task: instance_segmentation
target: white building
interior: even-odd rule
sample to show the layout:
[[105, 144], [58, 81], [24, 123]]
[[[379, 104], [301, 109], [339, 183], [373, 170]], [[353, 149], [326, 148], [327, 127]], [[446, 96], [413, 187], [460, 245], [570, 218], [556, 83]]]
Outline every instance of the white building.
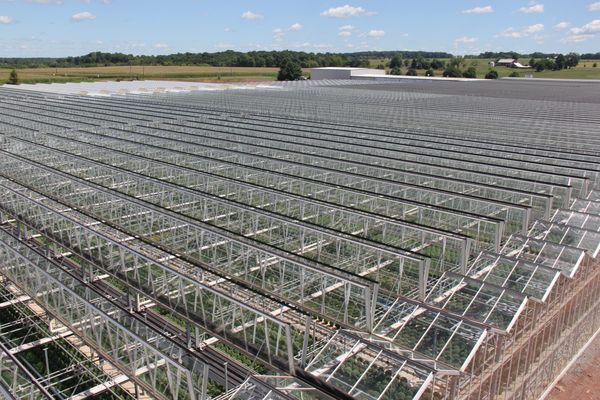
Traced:
[[311, 68], [311, 80], [336, 79], [352, 79], [352, 77], [359, 77], [365, 75], [386, 75], [385, 70], [377, 69], [362, 68], [342, 67], [324, 67], [320, 68]]
[[495, 65], [498, 66], [513, 67], [513, 66], [517, 61], [517, 59], [508, 58], [506, 59], [500, 59], [496, 61]]

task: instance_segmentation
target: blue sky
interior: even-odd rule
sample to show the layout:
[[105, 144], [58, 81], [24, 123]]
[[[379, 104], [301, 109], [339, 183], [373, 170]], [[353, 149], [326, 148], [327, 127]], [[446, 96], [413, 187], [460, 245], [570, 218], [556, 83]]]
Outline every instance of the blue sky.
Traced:
[[350, 1], [228, 0], [221, 1], [197, 0], [0, 0], [0, 57], [59, 56], [80, 55], [93, 51], [121, 52], [139, 54], [165, 54], [177, 52], [213, 52], [227, 49], [242, 50], [292, 50], [346, 52], [370, 50], [415, 50], [446, 51], [456, 54], [468, 54], [490, 51], [600, 52], [600, 0], [566, 0], [538, 1], [520, 0], [486, 1], [458, 0], [451, 1], [363, 0]]

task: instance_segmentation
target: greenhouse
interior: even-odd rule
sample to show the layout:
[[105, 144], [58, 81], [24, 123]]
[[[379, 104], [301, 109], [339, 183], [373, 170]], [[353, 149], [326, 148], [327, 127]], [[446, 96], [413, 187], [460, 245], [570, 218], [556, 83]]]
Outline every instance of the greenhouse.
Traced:
[[0, 87], [0, 351], [0, 397], [19, 399], [300, 399], [391, 399], [537, 399], [554, 386], [556, 378], [600, 328], [600, 102], [593, 94], [600, 86], [511, 80], [467, 82], [324, 80], [287, 83], [249, 89], [98, 96], [74, 94], [48, 86], [42, 91]]

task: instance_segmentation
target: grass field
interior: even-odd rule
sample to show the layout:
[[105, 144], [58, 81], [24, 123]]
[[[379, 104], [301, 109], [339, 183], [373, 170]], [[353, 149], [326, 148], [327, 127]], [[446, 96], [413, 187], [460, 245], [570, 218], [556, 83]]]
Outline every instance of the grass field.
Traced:
[[[566, 69], [559, 71], [549, 71], [537, 72], [533, 69], [528, 69], [518, 70], [513, 68], [501, 67], [495, 67], [499, 77], [504, 78], [510, 75], [511, 73], [516, 72], [522, 77], [531, 75], [535, 78], [573, 79], [600, 79], [600, 60], [581, 60], [576, 68]], [[488, 64], [489, 60], [475, 58], [466, 60], [466, 67], [474, 66], [477, 71], [477, 78], [483, 78], [490, 69]], [[380, 64], [385, 60], [372, 60], [371, 66], [376, 66]], [[442, 70], [435, 71], [435, 76], [442, 76]], [[418, 75], [425, 75], [425, 70], [417, 71]], [[592, 66], [595, 62], [599, 66], [595, 68]], [[521, 60], [526, 64], [530, 61], [528, 60]], [[408, 68], [403, 68], [405, 74]]]
[[[53, 82], [71, 82], [78, 81], [148, 79], [197, 81], [212, 82], [253, 81], [271, 81], [277, 78], [278, 68], [262, 68], [191, 66], [111, 66], [109, 67], [53, 68], [43, 68], [21, 69], [17, 71], [21, 82], [26, 83], [42, 82], [46, 83]], [[0, 69], [0, 82], [7, 81], [11, 69]]]
[[[271, 81], [276, 79], [278, 68], [224, 67], [198, 66], [113, 66], [109, 67], [51, 68], [18, 69], [19, 78], [22, 83], [78, 82], [82, 81], [143, 79], [164, 80], [175, 80], [205, 82]], [[495, 68], [500, 77], [505, 77], [516, 71], [522, 76], [529, 75], [542, 78], [586, 79], [600, 79], [600, 61], [582, 60], [576, 68], [568, 70], [536, 72], [532, 70], [519, 70], [503, 67]], [[477, 70], [477, 76], [482, 79], [489, 69], [486, 59], [467, 59], [467, 66], [474, 65]], [[11, 70], [7, 69], [0, 69], [0, 84], [7, 81]], [[370, 61], [373, 68], [390, 60], [376, 59]], [[419, 70], [417, 75], [425, 75], [425, 70]], [[435, 71], [436, 76], [441, 76], [443, 71]], [[304, 74], [309, 75], [310, 71], [305, 69]], [[597, 68], [591, 67], [595, 63], [599, 64]], [[406, 73], [405, 67], [402, 73]]]
[[[522, 77], [529, 75], [540, 78], [571, 79], [600, 79], [600, 60], [581, 60], [576, 68], [558, 71], [549, 71], [537, 72], [532, 69], [517, 70], [512, 68], [502, 67], [497, 67], [493, 68], [498, 72], [499, 77], [506, 77], [515, 71]], [[488, 64], [489, 60], [483, 59], [466, 59], [466, 63], [467, 67], [474, 65], [477, 71], [477, 78], [483, 78], [490, 69]], [[370, 60], [371, 67], [375, 67], [380, 64], [386, 64], [390, 60], [376, 59]], [[443, 71], [439, 70], [434, 72], [436, 76], [442, 76]], [[418, 70], [418, 75], [425, 75], [425, 70]], [[528, 60], [520, 60], [527, 65]], [[596, 68], [592, 67], [594, 63], [598, 64]], [[403, 73], [406, 73], [407, 68], [403, 68]]]
[[[537, 72], [533, 69], [527, 69], [521, 70], [505, 67], [495, 67], [494, 69], [498, 72], [500, 77], [506, 77], [516, 71], [521, 76], [531, 75], [538, 78], [580, 79], [600, 79], [600, 67], [594, 68], [592, 66], [595, 61], [599, 65], [600, 65], [599, 61], [582, 60], [576, 68], [557, 71], [549, 71]], [[471, 60], [467, 60], [467, 66], [471, 66], [471, 63], [475, 63], [478, 78], [483, 78], [490, 68], [488, 64], [488, 60], [480, 59], [475, 59]], [[528, 60], [522, 60], [523, 64], [528, 64]]]

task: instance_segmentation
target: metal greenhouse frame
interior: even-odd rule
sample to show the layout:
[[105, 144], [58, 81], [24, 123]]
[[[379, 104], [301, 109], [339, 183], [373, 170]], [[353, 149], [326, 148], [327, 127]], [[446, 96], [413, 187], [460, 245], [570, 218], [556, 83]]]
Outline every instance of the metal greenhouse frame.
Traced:
[[368, 81], [294, 82], [246, 90], [90, 96], [68, 93], [66, 86], [45, 91], [0, 87], [0, 317], [0, 398], [28, 399], [210, 399], [513, 400], [542, 398], [571, 360], [600, 328], [600, 103], [592, 97], [599, 84], [575, 90], [567, 84], [521, 81], [480, 82]]

